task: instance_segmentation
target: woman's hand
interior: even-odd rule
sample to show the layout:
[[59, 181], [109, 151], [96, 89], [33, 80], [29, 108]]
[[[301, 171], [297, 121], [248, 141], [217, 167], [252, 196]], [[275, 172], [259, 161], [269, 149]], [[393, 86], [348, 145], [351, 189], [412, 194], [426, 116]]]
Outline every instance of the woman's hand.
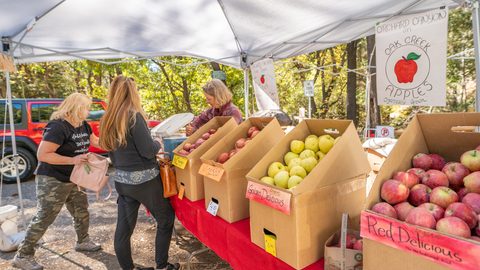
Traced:
[[72, 158], [73, 164], [76, 165], [80, 164], [87, 161], [88, 160], [87, 155], [88, 154], [80, 154], [82, 155], [78, 155]]
[[186, 130], [186, 135], [189, 136], [193, 133], [193, 127], [189, 124], [185, 126]]

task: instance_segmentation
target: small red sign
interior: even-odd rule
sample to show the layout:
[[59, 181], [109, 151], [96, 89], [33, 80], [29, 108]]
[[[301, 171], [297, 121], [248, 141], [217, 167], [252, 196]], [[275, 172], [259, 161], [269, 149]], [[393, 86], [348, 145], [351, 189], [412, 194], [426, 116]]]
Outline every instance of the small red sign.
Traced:
[[250, 181], [249, 181], [247, 185], [246, 198], [250, 199], [260, 203], [278, 210], [288, 215], [290, 214], [290, 207], [291, 193], [281, 191], [277, 189], [269, 187], [265, 185]]
[[479, 269], [480, 263], [480, 244], [476, 244], [471, 242], [447, 236], [438, 232], [427, 229], [423, 229], [413, 225], [366, 211], [363, 211], [361, 215], [361, 236], [368, 239], [376, 241], [391, 247], [425, 257], [431, 260], [444, 265], [452, 269], [473, 270]]

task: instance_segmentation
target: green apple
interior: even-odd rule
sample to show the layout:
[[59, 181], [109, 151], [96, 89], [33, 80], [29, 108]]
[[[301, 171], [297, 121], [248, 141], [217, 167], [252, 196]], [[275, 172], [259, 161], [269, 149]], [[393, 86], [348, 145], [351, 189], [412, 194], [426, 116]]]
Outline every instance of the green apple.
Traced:
[[292, 140], [290, 143], [290, 148], [291, 152], [298, 154], [302, 152], [303, 151], [305, 146], [303, 141], [297, 140]]
[[285, 167], [282, 163], [278, 162], [274, 162], [269, 166], [268, 171], [268, 176], [273, 178], [277, 174], [281, 171], [285, 171]]
[[275, 175], [274, 180], [275, 185], [282, 188], [286, 188], [288, 187], [289, 173], [286, 171], [284, 171], [282, 170]]
[[316, 157], [316, 155], [314, 151], [307, 149], [303, 151], [302, 151], [299, 156], [299, 158], [303, 160], [304, 159], [311, 157], [317, 158]]
[[318, 137], [315, 135], [309, 135], [305, 140], [305, 149], [308, 149], [314, 151], [312, 152], [317, 152], [319, 150], [318, 143]]
[[341, 136], [338, 137], [334, 139], [334, 144], [336, 144], [341, 137]]
[[274, 180], [273, 178], [268, 176], [265, 176], [260, 179], [260, 180], [265, 183], [273, 186], [274, 184]]
[[327, 154], [333, 146], [334, 144], [335, 139], [331, 136], [327, 134], [328, 135], [323, 135], [319, 137], [319, 149], [325, 154]]
[[291, 160], [295, 158], [297, 158], [300, 156], [297, 154], [292, 152], [288, 152], [288, 153], [284, 155], [284, 160], [286, 165], [288, 166]]
[[301, 166], [307, 171], [307, 173], [311, 172], [316, 165], [317, 165], [318, 161], [313, 157], [309, 157], [305, 159], [304, 158], [301, 162]]
[[317, 152], [316, 153], [317, 159], [318, 161], [322, 160], [325, 156], [325, 154], [323, 152], [319, 151]]
[[288, 189], [290, 189], [298, 185], [298, 184], [304, 179], [296, 175], [291, 176], [288, 180]]
[[288, 166], [288, 169], [290, 169], [294, 167], [295, 166], [300, 165], [301, 161], [301, 159], [299, 158], [295, 158], [291, 160]]
[[300, 165], [296, 165], [291, 168], [289, 172], [290, 174], [290, 176], [296, 175], [301, 177], [304, 178], [307, 174], [306, 170], [301, 166]]

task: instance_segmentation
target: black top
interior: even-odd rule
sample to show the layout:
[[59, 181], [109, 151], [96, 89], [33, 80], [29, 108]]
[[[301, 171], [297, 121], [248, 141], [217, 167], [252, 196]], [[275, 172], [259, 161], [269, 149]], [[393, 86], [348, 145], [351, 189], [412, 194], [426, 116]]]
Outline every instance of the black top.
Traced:
[[[82, 154], [87, 153], [90, 145], [90, 135], [92, 134], [92, 130], [88, 123], [85, 120], [82, 125], [76, 128], [71, 125], [67, 120], [52, 120], [47, 124], [43, 133], [43, 141], [52, 142], [61, 146], [54, 152], [63, 156], [73, 157]], [[45, 175], [53, 177], [63, 182], [69, 182], [71, 173], [72, 173], [74, 165], [54, 165], [40, 161], [35, 173], [36, 175]]]
[[136, 120], [134, 125], [129, 130], [126, 138], [127, 142], [125, 146], [117, 148], [117, 149], [108, 153], [115, 168], [124, 171], [135, 171], [151, 169], [158, 165], [156, 159], [156, 155], [160, 149], [160, 143], [153, 140], [145, 120], [140, 113], [136, 113]]

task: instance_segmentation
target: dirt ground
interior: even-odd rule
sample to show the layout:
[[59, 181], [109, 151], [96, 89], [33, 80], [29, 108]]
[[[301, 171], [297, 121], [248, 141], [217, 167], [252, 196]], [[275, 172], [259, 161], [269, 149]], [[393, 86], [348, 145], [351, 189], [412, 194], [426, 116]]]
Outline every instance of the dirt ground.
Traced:
[[[64, 206], [54, 223], [50, 226], [36, 252], [37, 261], [47, 269], [57, 270], [66, 270], [83, 269], [87, 270], [120, 269], [115, 254], [113, 246], [113, 238], [116, 222], [116, 195], [115, 191], [111, 198], [107, 201], [97, 201], [94, 194], [89, 195], [90, 227], [90, 235], [92, 240], [102, 245], [102, 250], [97, 252], [89, 253], [76, 252], [73, 248], [75, 244], [75, 232], [72, 225], [71, 217]], [[154, 249], [155, 227], [153, 219], [147, 216], [144, 208], [141, 208], [135, 232], [132, 237], [132, 249], [134, 262], [139, 266], [154, 266]], [[172, 239], [170, 251], [170, 262], [180, 262], [182, 269], [187, 269], [187, 262], [191, 253], [202, 248], [202, 244], [179, 224], [176, 224], [176, 235]], [[191, 258], [191, 269], [206, 270], [211, 269], [226, 270], [231, 269], [229, 265], [218, 257], [215, 253], [209, 251]], [[35, 182], [33, 178], [26, 182], [22, 183], [22, 192], [27, 224], [35, 213], [36, 202], [35, 191]], [[10, 204], [19, 206], [18, 194], [16, 185], [4, 185], [0, 205]], [[15, 252], [5, 253], [0, 252], [0, 269], [13, 270], [18, 268], [12, 267], [10, 262]]]

